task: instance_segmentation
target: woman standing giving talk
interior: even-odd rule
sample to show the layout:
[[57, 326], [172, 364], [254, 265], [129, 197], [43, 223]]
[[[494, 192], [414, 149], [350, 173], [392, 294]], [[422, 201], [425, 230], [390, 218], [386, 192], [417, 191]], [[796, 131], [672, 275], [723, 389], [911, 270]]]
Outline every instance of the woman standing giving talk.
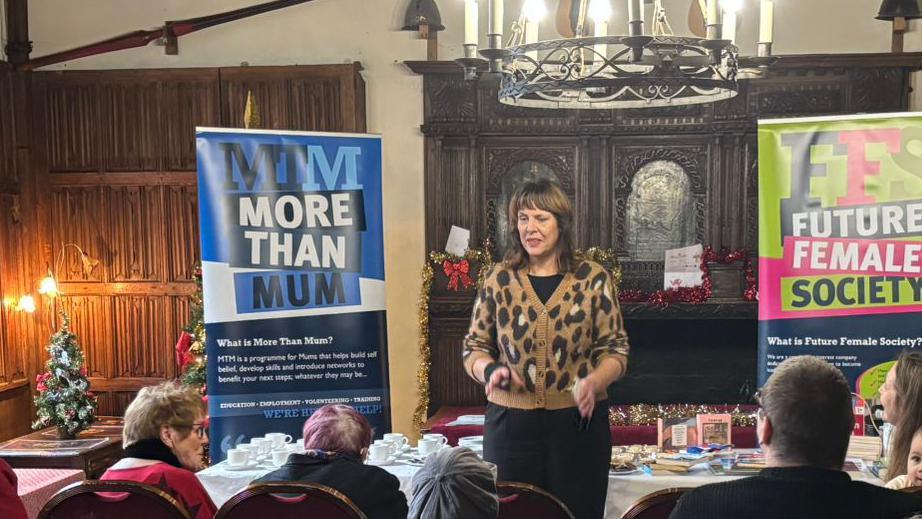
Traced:
[[526, 184], [513, 195], [508, 210], [511, 244], [503, 261], [488, 272], [475, 303], [470, 330], [464, 340], [464, 366], [467, 374], [484, 385], [488, 400], [484, 436], [484, 458], [498, 465], [498, 479], [531, 483], [550, 492], [563, 501], [578, 519], [602, 518], [607, 490], [611, 445], [606, 398], [608, 386], [625, 373], [629, 347], [611, 277], [599, 264], [575, 258], [572, 233], [573, 218], [570, 202], [558, 185], [547, 180]]

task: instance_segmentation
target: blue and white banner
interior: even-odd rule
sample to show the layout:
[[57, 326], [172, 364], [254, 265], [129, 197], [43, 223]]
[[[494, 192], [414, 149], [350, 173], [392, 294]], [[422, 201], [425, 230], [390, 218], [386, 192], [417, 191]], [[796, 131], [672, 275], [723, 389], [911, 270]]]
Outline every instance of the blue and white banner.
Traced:
[[365, 414], [379, 435], [390, 428], [386, 335], [382, 217], [381, 140], [379, 136], [206, 128], [197, 128], [197, 149], [203, 290], [212, 461], [223, 461], [229, 448], [269, 432], [283, 432], [299, 438], [304, 420], [326, 403], [347, 403]]

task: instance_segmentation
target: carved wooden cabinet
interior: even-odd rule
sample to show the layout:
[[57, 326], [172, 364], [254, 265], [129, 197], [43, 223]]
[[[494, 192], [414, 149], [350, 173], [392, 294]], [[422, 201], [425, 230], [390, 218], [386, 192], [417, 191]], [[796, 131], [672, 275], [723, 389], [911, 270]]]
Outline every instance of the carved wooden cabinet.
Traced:
[[[716, 248], [747, 249], [756, 258], [758, 242], [757, 120], [761, 118], [902, 111], [908, 108], [911, 72], [920, 68], [921, 54], [783, 56], [761, 79], [741, 82], [738, 96], [719, 103], [650, 109], [600, 110], [552, 110], [507, 106], [496, 101], [497, 79], [485, 73], [479, 81], [465, 81], [460, 67], [452, 62], [407, 62], [408, 68], [424, 76], [426, 249], [442, 251], [452, 225], [469, 228], [474, 247], [488, 238], [500, 246], [508, 242], [505, 204], [513, 188], [529, 178], [554, 178], [574, 202], [577, 247], [610, 247], [618, 253], [623, 272], [622, 287], [654, 291], [662, 286], [662, 254], [665, 249], [700, 243]], [[441, 405], [469, 405], [483, 402], [482, 389], [464, 377], [460, 360], [460, 343], [467, 325], [473, 294], [441, 291], [435, 286], [430, 304], [432, 364], [430, 381], [431, 413]], [[742, 302], [742, 293], [738, 303], [685, 305], [659, 312], [643, 305], [623, 305], [631, 333], [631, 319], [743, 319], [729, 335], [726, 351], [738, 350], [739, 358], [727, 360], [755, 373], [755, 303]], [[630, 375], [622, 384], [622, 401], [734, 400], [738, 379], [702, 396], [687, 393], [652, 396], [642, 383], [633, 388]], [[682, 329], [684, 325], [634, 326], [638, 333], [649, 335], [632, 337], [633, 343], [682, 343]], [[653, 366], [676, 358], [675, 345], [658, 353], [663, 359], [645, 359]], [[679, 370], [674, 374], [677, 385], [690, 375]], [[709, 348], [692, 344], [706, 357]], [[694, 336], [706, 342], [706, 329]], [[650, 334], [666, 333], [654, 339]]]

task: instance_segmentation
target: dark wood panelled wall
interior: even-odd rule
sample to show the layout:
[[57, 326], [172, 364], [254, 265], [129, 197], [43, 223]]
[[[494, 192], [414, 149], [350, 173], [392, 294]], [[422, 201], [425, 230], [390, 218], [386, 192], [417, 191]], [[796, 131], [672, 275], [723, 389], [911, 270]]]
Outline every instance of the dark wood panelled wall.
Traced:
[[[42, 367], [51, 326], [51, 301], [37, 294], [37, 282], [49, 268], [55, 268], [62, 294], [57, 305], [67, 311], [86, 354], [92, 388], [99, 396], [100, 414], [119, 415], [140, 387], [176, 375], [172, 346], [189, 316], [189, 295], [196, 289], [192, 276], [199, 254], [194, 126], [242, 127], [247, 91], [254, 92], [264, 129], [365, 132], [365, 96], [360, 64], [349, 65], [19, 73], [0, 72], [0, 295], [8, 299], [32, 292], [40, 309], [31, 315], [4, 305], [0, 319], [0, 440], [26, 432], [34, 376]], [[77, 249], [65, 244], [75, 244], [100, 263], [87, 275]]]
[[[548, 110], [511, 107], [497, 102], [495, 79], [486, 76], [479, 82], [466, 81], [454, 62], [410, 62], [407, 66], [424, 77], [426, 249], [442, 250], [452, 224], [472, 229], [471, 242], [478, 245], [487, 237], [500, 241], [498, 222], [511, 178], [526, 169], [553, 173], [574, 203], [577, 247], [600, 246], [618, 251], [624, 275], [623, 288], [661, 289], [663, 265], [630, 244], [629, 208], [640, 169], [654, 162], [666, 163], [685, 174], [687, 209], [685, 244], [697, 243], [733, 249], [746, 248], [755, 256], [758, 244], [757, 120], [761, 118], [902, 111], [908, 109], [911, 73], [922, 65], [922, 54], [784, 56], [762, 79], [742, 83], [739, 95], [724, 102], [657, 109], [597, 110]], [[647, 323], [633, 327], [632, 343], [658, 346], [636, 348], [628, 378], [619, 383], [618, 394], [623, 401], [679, 402], [700, 397], [692, 392], [698, 382], [719, 381], [724, 385], [699, 398], [733, 401], [755, 372], [755, 303], [744, 302], [740, 300], [702, 305], [676, 305], [665, 311], [638, 304], [623, 305], [631, 334], [633, 319], [685, 319], [687, 324]], [[432, 359], [430, 382], [431, 412], [443, 405], [475, 405], [484, 402], [482, 389], [462, 374], [459, 345], [468, 323], [474, 291], [452, 292], [436, 282], [430, 299], [430, 338]], [[690, 319], [737, 320], [689, 332]], [[726, 330], [728, 337], [714, 337], [715, 329]], [[646, 226], [662, 224], [648, 216]], [[711, 364], [717, 373], [702, 372]], [[701, 360], [713, 354], [713, 363]]]

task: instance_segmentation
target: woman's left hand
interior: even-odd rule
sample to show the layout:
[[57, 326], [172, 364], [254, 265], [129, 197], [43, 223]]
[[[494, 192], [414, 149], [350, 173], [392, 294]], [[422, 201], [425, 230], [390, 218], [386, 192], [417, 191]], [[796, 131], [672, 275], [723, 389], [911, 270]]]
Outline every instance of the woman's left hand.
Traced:
[[596, 399], [596, 394], [602, 390], [600, 384], [592, 374], [591, 374], [579, 381], [575, 397], [581, 417], [590, 418], [594, 410]]

